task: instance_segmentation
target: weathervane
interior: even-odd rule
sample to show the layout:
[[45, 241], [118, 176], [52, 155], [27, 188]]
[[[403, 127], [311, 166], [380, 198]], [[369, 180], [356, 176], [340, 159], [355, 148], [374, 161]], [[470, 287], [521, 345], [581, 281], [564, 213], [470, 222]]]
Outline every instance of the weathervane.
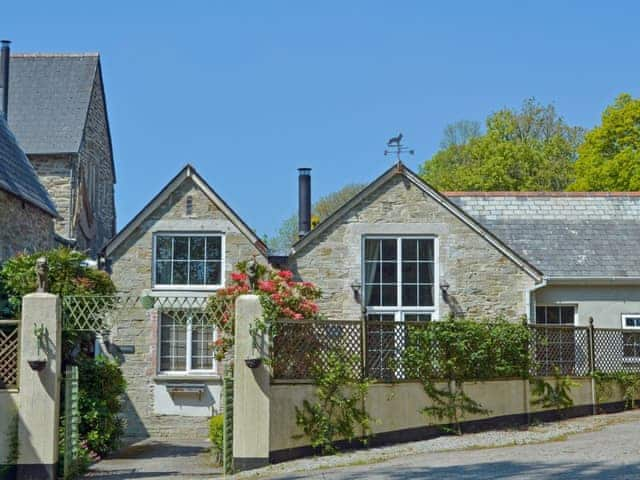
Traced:
[[401, 162], [401, 154], [406, 152], [410, 154], [410, 155], [414, 155], [414, 150], [407, 147], [401, 144], [401, 142], [404, 134], [400, 133], [395, 137], [390, 138], [386, 145], [390, 148], [389, 149], [385, 149], [384, 154], [386, 156], [393, 153], [396, 153], [398, 162]]

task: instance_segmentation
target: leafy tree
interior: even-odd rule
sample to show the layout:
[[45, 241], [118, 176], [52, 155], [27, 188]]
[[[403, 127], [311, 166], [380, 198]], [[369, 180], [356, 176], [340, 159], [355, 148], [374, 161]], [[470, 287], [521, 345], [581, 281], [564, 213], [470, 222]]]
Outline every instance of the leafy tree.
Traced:
[[583, 128], [568, 126], [552, 105], [543, 106], [532, 98], [524, 102], [520, 110], [503, 109], [490, 115], [486, 121], [486, 132], [480, 136], [469, 121], [446, 127], [441, 150], [423, 164], [420, 175], [429, 183], [440, 190], [494, 191], [498, 190], [533, 191], [562, 191], [574, 180], [574, 166], [577, 148], [583, 137]]
[[448, 125], [444, 128], [443, 137], [440, 146], [442, 149], [446, 149], [452, 146], [461, 146], [467, 144], [472, 139], [481, 136], [481, 122], [465, 120], [461, 120]]
[[601, 124], [589, 132], [585, 137], [584, 143], [578, 149], [579, 157], [575, 165], [576, 179], [569, 189], [575, 191], [635, 191], [640, 190], [640, 99], [634, 99], [628, 94], [620, 94], [613, 104], [607, 107], [603, 113]]
[[[366, 186], [362, 184], [349, 184], [336, 192], [329, 194], [319, 199], [312, 207], [312, 227], [329, 216]], [[269, 248], [275, 251], [287, 251], [298, 238], [298, 215], [294, 214], [283, 222], [276, 236], [268, 239]]]

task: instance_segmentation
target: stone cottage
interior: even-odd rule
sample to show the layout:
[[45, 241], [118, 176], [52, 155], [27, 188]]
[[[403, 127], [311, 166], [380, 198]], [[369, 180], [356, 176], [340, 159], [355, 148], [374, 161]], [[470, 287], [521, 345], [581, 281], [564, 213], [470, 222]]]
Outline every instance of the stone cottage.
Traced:
[[[193, 302], [200, 302], [226, 283], [236, 263], [256, 255], [256, 260], [266, 263], [266, 246], [258, 237], [191, 166], [187, 165], [106, 245], [104, 252], [116, 286], [126, 295], [149, 295], [159, 299], [186, 298]], [[120, 324], [112, 334], [114, 345], [130, 347], [122, 356], [122, 369], [128, 384], [126, 411], [129, 437], [160, 436], [186, 437], [207, 436], [207, 417], [220, 408], [221, 368], [213, 359], [212, 342], [216, 336], [212, 326], [201, 324], [196, 316], [190, 316], [187, 322], [181, 321], [177, 312], [153, 312]]]
[[0, 206], [0, 265], [5, 260], [21, 252], [31, 252], [53, 247], [54, 241], [54, 221], [58, 216], [56, 209], [44, 186], [41, 184], [35, 171], [24, 152], [20, 148], [15, 137], [9, 129], [3, 115], [0, 115]]
[[115, 171], [100, 59], [99, 54], [11, 54], [10, 61], [8, 95], [8, 123], [53, 200], [59, 215], [54, 224], [58, 243], [70, 245], [95, 257], [99, 250], [115, 233], [115, 208], [114, 197]]

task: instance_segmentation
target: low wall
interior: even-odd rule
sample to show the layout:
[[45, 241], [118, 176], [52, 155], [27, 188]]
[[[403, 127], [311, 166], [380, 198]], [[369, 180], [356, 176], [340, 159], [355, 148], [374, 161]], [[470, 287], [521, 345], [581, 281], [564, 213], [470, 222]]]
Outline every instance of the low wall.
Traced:
[[[365, 409], [375, 421], [372, 425], [373, 437], [371, 443], [375, 445], [412, 441], [430, 438], [442, 434], [438, 425], [446, 425], [446, 421], [439, 422], [422, 414], [421, 409], [431, 403], [419, 382], [403, 382], [394, 384], [380, 383], [371, 385], [365, 400]], [[511, 425], [525, 424], [533, 418], [548, 419], [560, 417], [556, 411], [531, 405], [532, 397], [529, 382], [521, 379], [495, 380], [494, 381], [465, 383], [464, 390], [474, 400], [490, 411], [489, 415], [471, 414], [464, 417], [463, 431], [471, 431]], [[295, 407], [301, 407], [304, 400], [315, 401], [315, 385], [307, 383], [286, 383], [274, 382], [270, 390], [270, 459], [275, 462], [312, 454], [308, 437], [301, 436], [302, 432], [295, 422]], [[595, 393], [590, 378], [576, 377], [571, 380], [576, 384], [570, 391], [575, 405], [564, 414], [570, 416], [588, 415], [593, 413]], [[615, 387], [612, 394], [604, 400], [610, 409], [622, 409], [622, 393]], [[555, 380], [551, 377], [544, 380], [553, 384]]]
[[7, 458], [10, 449], [9, 445], [12, 434], [10, 430], [15, 426], [15, 421], [19, 404], [19, 394], [17, 390], [0, 390], [0, 466], [7, 464]]

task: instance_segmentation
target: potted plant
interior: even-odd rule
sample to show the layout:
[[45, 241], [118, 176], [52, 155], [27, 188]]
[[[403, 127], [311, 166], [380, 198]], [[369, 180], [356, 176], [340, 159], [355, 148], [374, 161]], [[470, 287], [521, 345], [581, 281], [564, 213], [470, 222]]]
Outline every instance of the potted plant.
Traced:
[[37, 353], [36, 358], [32, 359], [28, 359], [27, 361], [31, 369], [35, 371], [41, 371], [45, 368], [47, 361], [45, 354], [45, 343], [48, 336], [48, 331], [42, 323], [39, 327], [36, 323], [34, 326], [34, 335], [36, 339]]

